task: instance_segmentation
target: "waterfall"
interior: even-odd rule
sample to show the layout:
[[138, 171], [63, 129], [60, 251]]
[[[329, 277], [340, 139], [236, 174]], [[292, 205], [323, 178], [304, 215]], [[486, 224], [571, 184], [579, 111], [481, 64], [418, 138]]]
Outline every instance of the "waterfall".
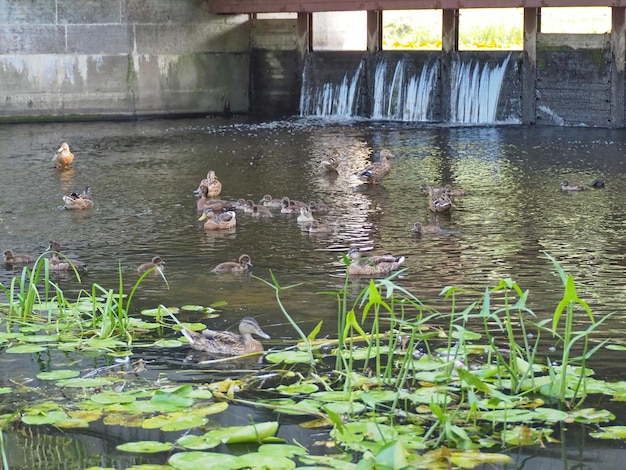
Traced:
[[306, 64], [303, 73], [302, 88], [300, 100], [300, 116], [322, 116], [351, 117], [357, 114], [357, 110], [359, 89], [364, 66], [364, 62], [362, 60], [352, 75], [348, 72], [345, 73], [340, 83], [336, 83], [326, 82], [318, 85], [311, 75], [313, 75], [312, 71], [313, 65]]
[[510, 58], [510, 53], [501, 64], [491, 67], [489, 63], [485, 63], [481, 66], [479, 62], [472, 59], [463, 64], [459, 59], [453, 63], [451, 90], [451, 108], [450, 121], [456, 123], [495, 123], [501, 86]]
[[387, 81], [387, 61], [381, 60], [377, 65], [374, 80], [374, 89], [372, 119], [385, 119], [403, 121], [427, 121], [431, 96], [434, 89], [437, 76], [437, 68], [426, 63], [422, 68], [419, 76], [409, 70], [403, 58], [397, 62], [391, 79]]

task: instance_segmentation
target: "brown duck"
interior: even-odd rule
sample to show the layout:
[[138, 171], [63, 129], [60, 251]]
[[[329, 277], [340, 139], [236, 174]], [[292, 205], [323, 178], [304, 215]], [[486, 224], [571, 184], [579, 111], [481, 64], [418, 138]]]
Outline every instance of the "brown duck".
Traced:
[[240, 321], [239, 328], [239, 334], [227, 331], [218, 331], [206, 329], [199, 333], [183, 328], [182, 333], [188, 340], [193, 349], [218, 355], [231, 356], [236, 356], [245, 354], [258, 353], [264, 350], [263, 345], [252, 337], [253, 334], [265, 339], [271, 338], [261, 328], [253, 317], [245, 317]]

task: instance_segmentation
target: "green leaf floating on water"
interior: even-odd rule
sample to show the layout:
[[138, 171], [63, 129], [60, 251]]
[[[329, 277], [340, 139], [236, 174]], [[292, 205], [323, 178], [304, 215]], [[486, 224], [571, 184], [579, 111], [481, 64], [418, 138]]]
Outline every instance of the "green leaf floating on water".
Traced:
[[288, 395], [310, 394], [318, 391], [319, 387], [312, 383], [296, 383], [289, 385], [281, 385], [275, 388], [283, 394]]
[[74, 370], [61, 369], [59, 370], [39, 373], [36, 377], [41, 380], [56, 380], [67, 379], [77, 377], [81, 372]]
[[307, 455], [307, 450], [299, 446], [292, 445], [288, 444], [263, 444], [258, 448], [258, 452], [262, 454], [267, 454], [275, 456], [282, 456], [291, 458], [292, 457], [302, 455]]
[[28, 344], [22, 345], [12, 347], [5, 350], [5, 353], [17, 354], [28, 353], [34, 353], [41, 352], [47, 350], [44, 347], [32, 344]]
[[91, 400], [96, 403], [106, 405], [113, 404], [126, 403], [130, 403], [136, 400], [135, 396], [128, 394], [120, 393], [109, 391], [95, 394], [91, 396]]
[[266, 355], [266, 359], [270, 362], [275, 363], [284, 363], [288, 364], [303, 363], [307, 364], [311, 363], [311, 358], [308, 352], [304, 351], [285, 351], [273, 353]]
[[296, 467], [296, 463], [293, 461], [283, 456], [277, 456], [255, 452], [242, 455], [237, 458], [237, 462], [240, 467], [236, 468], [266, 469], [264, 468], [275, 470], [289, 470]]
[[202, 426], [208, 422], [208, 419], [203, 416], [196, 415], [185, 412], [176, 412], [157, 416], [144, 420], [142, 427], [145, 429], [155, 429], [159, 428], [163, 431], [178, 431]]
[[234, 426], [210, 431], [204, 435], [204, 439], [210, 442], [233, 443], [262, 442], [274, 436], [278, 429], [278, 422], [264, 422], [253, 425], [241, 426]]
[[89, 388], [100, 387], [108, 385], [112, 385], [113, 381], [108, 379], [102, 378], [69, 378], [71, 379], [60, 380], [55, 384], [60, 387], [79, 388]]
[[32, 425], [53, 424], [61, 422], [70, 419], [66, 413], [58, 410], [54, 410], [43, 414], [31, 415], [27, 415], [22, 417], [22, 421], [26, 424]]
[[240, 468], [237, 463], [237, 457], [227, 454], [208, 452], [193, 451], [189, 452], [179, 452], [173, 455], [169, 458], [168, 463], [178, 470], [195, 470], [204, 469], [227, 470]]
[[7, 394], [12, 392], [12, 389], [9, 387], [0, 387], [0, 395], [3, 394]]
[[626, 439], [626, 426], [606, 426], [608, 427], [603, 427], [598, 431], [590, 433], [590, 436], [595, 438], [602, 439]]
[[156, 441], [138, 441], [136, 442], [131, 442], [123, 444], [117, 446], [117, 449], [123, 451], [127, 452], [146, 453], [152, 453], [165, 452], [171, 450], [173, 446], [171, 443], [164, 443]]

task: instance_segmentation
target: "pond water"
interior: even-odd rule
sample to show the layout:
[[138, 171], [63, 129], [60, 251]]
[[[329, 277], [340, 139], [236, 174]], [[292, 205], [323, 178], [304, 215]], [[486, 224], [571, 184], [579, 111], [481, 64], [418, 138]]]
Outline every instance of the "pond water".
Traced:
[[[341, 255], [352, 246], [406, 256], [405, 271], [396, 281], [423, 300], [444, 309], [450, 304], [438, 295], [443, 287], [452, 285], [480, 292], [509, 277], [530, 291], [530, 305], [540, 318], [549, 318], [562, 296], [562, 283], [545, 253], [552, 255], [575, 280], [580, 295], [598, 316], [617, 311], [597, 335], [624, 345], [620, 332], [626, 319], [626, 287], [624, 250], [626, 235], [626, 135], [621, 131], [582, 128], [490, 127], [420, 127], [406, 124], [301, 120], [264, 122], [212, 119], [0, 125], [0, 248], [38, 256], [54, 238], [65, 247], [67, 255], [89, 264], [81, 285], [69, 275], [56, 279], [68, 297], [94, 282], [116, 290], [121, 269], [125, 285], [130, 286], [138, 279], [137, 266], [157, 255], [163, 257], [169, 286], [159, 279], [143, 283], [134, 302], [135, 314], [147, 307], [226, 302], [219, 317], [203, 321], [213, 329], [234, 329], [242, 316], [254, 316], [271, 337], [265, 348], [279, 348], [298, 339], [276, 304], [273, 290], [252, 276], [217, 275], [211, 271], [218, 263], [237, 259], [243, 252], [251, 255], [254, 275], [269, 280], [271, 271], [282, 285], [301, 284], [283, 294], [288, 311], [306, 333], [323, 319], [322, 335], [336, 336], [336, 299], [318, 293], [340, 289], [344, 282]], [[240, 211], [235, 231], [206, 232], [199, 221], [193, 191], [211, 168], [223, 184], [221, 200], [259, 199], [264, 195], [327, 203], [332, 210], [319, 218], [335, 226], [335, 232], [325, 236], [305, 234], [293, 216], [276, 213], [269, 219], [255, 219]], [[456, 199], [450, 215], [434, 215], [418, 188], [421, 183], [447, 183], [466, 189], [470, 195]], [[18, 357], [0, 361], [0, 385], [48, 371], [59, 358], [53, 355], [45, 359]], [[352, 174], [369, 162], [373, 153], [385, 147], [395, 155], [389, 175], [380, 186], [356, 185]], [[168, 352], [135, 350], [136, 355], [151, 360], [150, 378], [183, 369], [187, 349]], [[113, 454], [114, 444], [139, 437], [123, 429], [113, 437], [109, 428], [102, 435], [81, 436], [89, 456]], [[623, 353], [600, 351], [594, 365], [601, 378], [624, 380]], [[62, 208], [62, 196], [90, 185], [96, 209], [88, 211], [69, 211]], [[51, 158], [63, 140], [68, 142], [76, 158], [70, 171], [54, 170]], [[560, 191], [561, 180], [587, 182], [603, 177], [607, 187], [572, 193]], [[338, 175], [320, 172], [319, 161], [335, 148], [341, 154]], [[417, 219], [424, 224], [438, 223], [447, 233], [417, 238], [410, 228]], [[225, 419], [237, 424], [247, 421], [251, 410], [245, 408]], [[20, 271], [1, 266], [0, 283], [5, 284]], [[315, 439], [293, 425], [282, 432], [299, 433], [302, 443]], [[367, 280], [353, 279], [350, 286], [356, 296]], [[180, 314], [181, 321], [198, 321], [198, 315]], [[612, 468], [596, 457], [597, 468]], [[203, 380], [197, 372], [185, 378]], [[94, 358], [92, 366], [102, 365], [101, 358]], [[21, 468], [36, 468], [29, 461]]]

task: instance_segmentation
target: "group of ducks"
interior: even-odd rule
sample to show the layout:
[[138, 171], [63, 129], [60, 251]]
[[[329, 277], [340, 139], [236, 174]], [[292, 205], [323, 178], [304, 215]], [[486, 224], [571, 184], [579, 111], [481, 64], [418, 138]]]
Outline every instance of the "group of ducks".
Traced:
[[[222, 200], [212, 199], [220, 195], [222, 186], [214, 171], [210, 170], [207, 175], [200, 183], [196, 191], [200, 197], [197, 204], [197, 210], [203, 212], [199, 220], [204, 221], [204, 230], [218, 230], [236, 227], [236, 211], [240, 210], [254, 217], [273, 217], [272, 211], [280, 211], [280, 213], [297, 215], [296, 220], [300, 223], [311, 233], [329, 233], [333, 231], [331, 227], [318, 221], [314, 216], [328, 213], [329, 209], [325, 204], [313, 201], [306, 203], [285, 197], [276, 199], [266, 194], [257, 204], [250, 200], [241, 199], [232, 204]], [[270, 339], [253, 317], [245, 317], [240, 321], [238, 334], [227, 331], [217, 331], [206, 329], [199, 333], [183, 328], [182, 332], [193, 349], [218, 355], [238, 355], [263, 352], [263, 345], [252, 337], [253, 334], [265, 339]], [[349, 250], [347, 255], [350, 260], [348, 271], [350, 275], [363, 275], [376, 276], [386, 274], [399, 268], [406, 258], [389, 255], [379, 255], [364, 257], [358, 248], [354, 247]], [[389, 159], [393, 156], [388, 150], [381, 150], [380, 159], [355, 174], [365, 183], [380, 184], [390, 169]], [[221, 273], [235, 273], [247, 271], [252, 265], [250, 255], [242, 254], [237, 261], [222, 262], [211, 271]], [[339, 164], [336, 154], [321, 162], [321, 169], [326, 172], [336, 172]]]
[[[52, 240], [49, 243], [45, 251], [52, 253], [49, 259], [49, 269], [52, 271], [70, 271], [74, 269], [81, 271], [87, 271], [87, 264], [75, 259], [70, 259], [64, 256], [62, 258], [58, 255], [62, 253], [63, 247], [58, 241]], [[14, 253], [13, 250], [8, 249], [3, 252], [3, 257], [4, 263], [13, 267], [21, 267], [30, 265], [35, 262], [35, 258], [29, 254]]]

